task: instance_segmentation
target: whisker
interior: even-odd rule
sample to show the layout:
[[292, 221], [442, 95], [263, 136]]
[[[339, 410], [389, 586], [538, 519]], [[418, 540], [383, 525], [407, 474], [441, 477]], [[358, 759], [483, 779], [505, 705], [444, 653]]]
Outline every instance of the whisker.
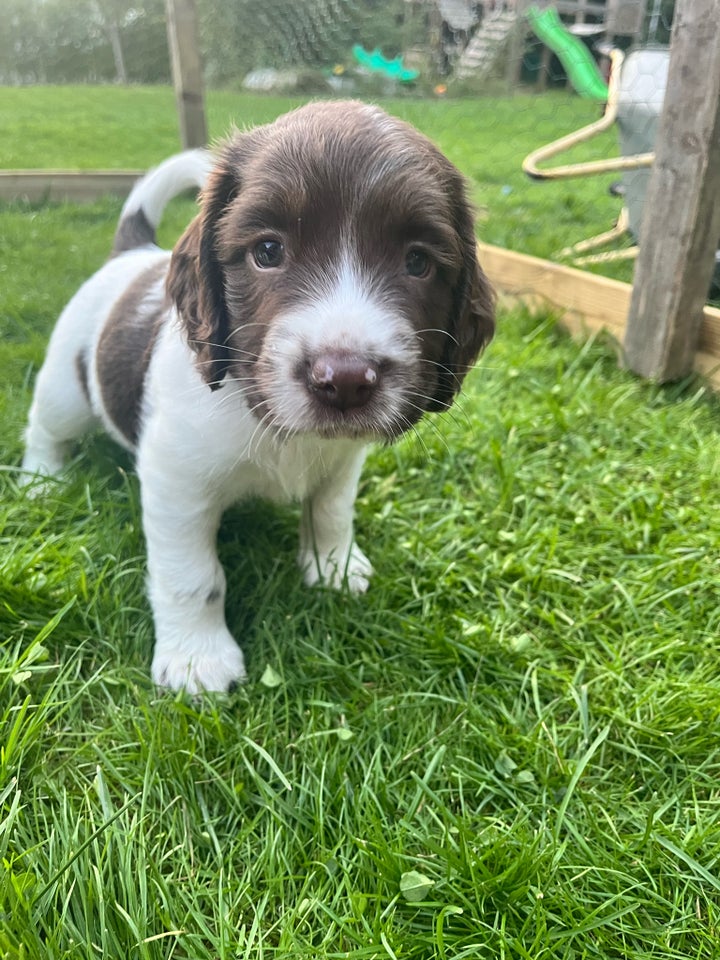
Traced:
[[460, 389], [464, 377], [471, 368], [461, 371], [455, 370], [440, 362], [426, 358], [420, 358], [418, 362], [434, 366], [443, 374], [449, 377], [453, 383], [456, 391]]
[[448, 330], [441, 328], [426, 328], [415, 331], [416, 336], [429, 333], [438, 333], [448, 337], [450, 339], [457, 345], [459, 346], [459, 342]]
[[[449, 418], [457, 427], [470, 427], [472, 423], [471, 419], [464, 408], [461, 399], [456, 397], [452, 405], [441, 411], [436, 411]], [[417, 391], [408, 391], [408, 395], [426, 401], [430, 401], [435, 398]], [[429, 423], [435, 423], [431, 416], [427, 421]], [[426, 408], [422, 407], [423, 411], [426, 412]], [[461, 417], [457, 416], [461, 413]], [[420, 407], [415, 408], [420, 410]]]
[[215, 347], [222, 350], [227, 350], [235, 354], [244, 354], [253, 359], [239, 362], [250, 362], [260, 360], [260, 354], [250, 351], [222, 342], [194, 339], [188, 339], [188, 342], [191, 347], [202, 347], [204, 346]]
[[[252, 453], [253, 443], [258, 432], [264, 433], [264, 429], [267, 418], [271, 416], [271, 411], [267, 410], [260, 418], [246, 446], [246, 456], [252, 458]], [[255, 411], [261, 404], [257, 404], [254, 409]]]
[[433, 463], [433, 458], [422, 435], [415, 424], [410, 424], [406, 431], [406, 436], [408, 435], [412, 436], [413, 440], [417, 442], [425, 458], [428, 462]]
[[[445, 436], [435, 421], [431, 419], [426, 419], [422, 421], [424, 429], [432, 430], [443, 444], [447, 451], [450, 452], [450, 448]], [[411, 423], [406, 416], [402, 418], [407, 421], [408, 426], [407, 429], [412, 429], [412, 431], [420, 436], [418, 428], [416, 423]], [[407, 405], [424, 413], [424, 408], [407, 400]], [[423, 440], [423, 447], [427, 450]]]

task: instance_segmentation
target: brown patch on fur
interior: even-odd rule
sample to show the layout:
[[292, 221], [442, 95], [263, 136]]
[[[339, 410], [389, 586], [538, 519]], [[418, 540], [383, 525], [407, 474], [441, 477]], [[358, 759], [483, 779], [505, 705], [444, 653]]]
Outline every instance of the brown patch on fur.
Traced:
[[225, 298], [225, 282], [224, 271], [217, 254], [217, 232], [220, 221], [239, 189], [236, 170], [219, 165], [212, 172], [202, 196], [202, 211], [189, 226], [174, 248], [167, 279], [167, 291], [178, 309], [186, 329], [189, 345], [197, 354], [199, 371], [212, 390], [219, 388], [228, 369], [229, 357], [227, 341], [231, 331], [231, 323]]
[[87, 359], [86, 350], [82, 348], [75, 357], [75, 368], [79, 383], [87, 404], [91, 404], [88, 381]]
[[138, 442], [144, 384], [154, 346], [167, 312], [167, 303], [162, 299], [149, 310], [143, 306], [150, 293], [161, 283], [167, 269], [167, 261], [162, 261], [140, 274], [116, 302], [99, 338], [96, 356], [96, 366], [103, 406], [116, 427], [133, 446]]
[[155, 243], [156, 239], [155, 229], [146, 218], [144, 211], [142, 209], [122, 218], [117, 228], [114, 239], [111, 258], [129, 250]]

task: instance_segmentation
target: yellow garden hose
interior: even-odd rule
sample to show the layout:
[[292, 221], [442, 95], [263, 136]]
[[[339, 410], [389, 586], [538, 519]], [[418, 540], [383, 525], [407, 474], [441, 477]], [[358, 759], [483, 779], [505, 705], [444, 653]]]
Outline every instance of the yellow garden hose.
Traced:
[[651, 166], [654, 160], [654, 153], [645, 153], [632, 156], [564, 165], [541, 170], [538, 164], [580, 143], [588, 140], [611, 127], [617, 119], [620, 72], [624, 56], [622, 51], [615, 49], [610, 52], [611, 70], [606, 108], [601, 119], [559, 139], [539, 148], [528, 155], [523, 162], [522, 169], [532, 179], [558, 179], [645, 168]]

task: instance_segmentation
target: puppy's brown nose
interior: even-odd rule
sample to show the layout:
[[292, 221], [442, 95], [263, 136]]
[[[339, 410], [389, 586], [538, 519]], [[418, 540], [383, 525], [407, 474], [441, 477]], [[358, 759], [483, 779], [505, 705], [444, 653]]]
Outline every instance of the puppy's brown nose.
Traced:
[[317, 357], [311, 364], [308, 371], [308, 385], [312, 393], [325, 405], [341, 410], [346, 410], [361, 407], [368, 403], [378, 385], [379, 371], [375, 364], [365, 359], [350, 355], [328, 353]]

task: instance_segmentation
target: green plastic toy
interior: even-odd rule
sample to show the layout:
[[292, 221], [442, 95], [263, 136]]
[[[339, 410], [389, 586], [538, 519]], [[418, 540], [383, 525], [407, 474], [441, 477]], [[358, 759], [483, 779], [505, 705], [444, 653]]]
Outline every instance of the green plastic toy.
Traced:
[[418, 71], [408, 69], [403, 66], [401, 55], [391, 60], [386, 59], [378, 47], [371, 52], [367, 52], [361, 45], [357, 44], [352, 47], [353, 55], [360, 65], [369, 70], [400, 82], [409, 82], [416, 79], [419, 75]]

